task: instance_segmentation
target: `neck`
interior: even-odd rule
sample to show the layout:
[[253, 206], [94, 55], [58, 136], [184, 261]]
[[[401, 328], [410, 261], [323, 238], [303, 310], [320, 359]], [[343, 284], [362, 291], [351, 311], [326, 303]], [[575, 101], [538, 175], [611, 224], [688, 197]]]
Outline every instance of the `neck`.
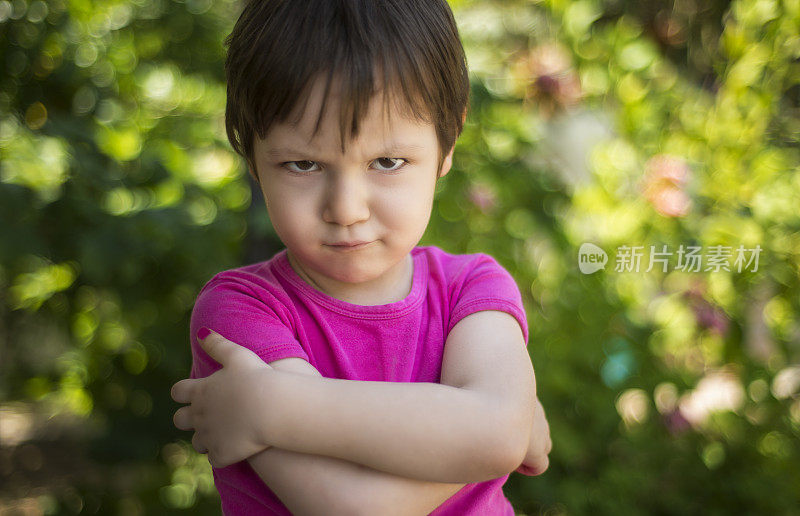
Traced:
[[355, 284], [335, 283], [327, 282], [322, 278], [314, 279], [315, 274], [309, 274], [306, 270], [287, 249], [287, 257], [290, 264], [295, 271], [308, 285], [325, 294], [345, 302], [366, 306], [388, 304], [400, 301], [409, 295], [412, 287], [414, 270], [413, 259], [410, 253], [398, 264], [393, 267], [381, 277], [367, 283]]

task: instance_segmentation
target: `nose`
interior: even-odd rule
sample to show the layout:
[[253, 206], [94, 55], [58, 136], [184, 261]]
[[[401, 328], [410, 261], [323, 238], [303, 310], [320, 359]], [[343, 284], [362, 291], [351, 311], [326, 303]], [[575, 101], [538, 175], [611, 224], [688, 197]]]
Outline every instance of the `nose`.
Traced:
[[366, 220], [370, 217], [368, 187], [357, 174], [332, 173], [327, 188], [323, 217], [324, 222], [336, 224], [343, 226], [349, 226]]

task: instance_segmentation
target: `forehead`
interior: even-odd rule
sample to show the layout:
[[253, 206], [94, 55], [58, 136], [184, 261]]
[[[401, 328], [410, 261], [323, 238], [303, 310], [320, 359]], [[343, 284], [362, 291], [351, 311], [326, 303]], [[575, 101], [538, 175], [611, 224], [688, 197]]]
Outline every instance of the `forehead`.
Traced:
[[357, 133], [353, 132], [351, 125], [355, 106], [345, 104], [340, 81], [312, 80], [290, 113], [286, 120], [274, 122], [266, 137], [256, 145], [271, 147], [290, 145], [314, 144], [316, 148], [323, 147], [327, 149], [338, 147], [343, 154], [348, 144], [382, 144], [389, 140], [395, 143], [409, 143], [418, 146], [438, 144], [433, 123], [415, 116], [401, 93], [383, 88], [378, 81], [363, 115], [357, 122]]

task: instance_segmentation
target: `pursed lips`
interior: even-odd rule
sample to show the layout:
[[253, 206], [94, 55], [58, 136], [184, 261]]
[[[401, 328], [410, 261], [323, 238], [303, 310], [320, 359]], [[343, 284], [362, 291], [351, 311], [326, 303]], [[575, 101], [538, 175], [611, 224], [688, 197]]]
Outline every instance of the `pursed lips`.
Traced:
[[354, 246], [366, 243], [368, 243], [368, 241], [355, 240], [353, 241], [344, 241], [333, 243], [327, 245], [342, 246]]
[[342, 249], [353, 249], [363, 247], [372, 242], [366, 241], [342, 241], [344, 242], [339, 242], [331, 244], [325, 244], [331, 247]]

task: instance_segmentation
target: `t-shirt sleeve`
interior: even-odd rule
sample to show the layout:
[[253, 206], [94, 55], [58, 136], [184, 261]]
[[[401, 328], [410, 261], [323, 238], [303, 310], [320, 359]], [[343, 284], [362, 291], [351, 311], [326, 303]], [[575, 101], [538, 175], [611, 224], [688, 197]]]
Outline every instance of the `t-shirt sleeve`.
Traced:
[[242, 278], [217, 275], [203, 287], [196, 300], [192, 313], [190, 327], [190, 337], [192, 356], [191, 378], [206, 377], [222, 367], [202, 349], [197, 340], [196, 335], [201, 328], [206, 327], [233, 342], [251, 350], [266, 362], [291, 357], [297, 357], [308, 360], [308, 356], [297, 339], [290, 314], [280, 302], [268, 292]]
[[483, 253], [478, 253], [475, 259], [467, 263], [457, 276], [453, 287], [454, 305], [451, 313], [447, 331], [448, 334], [460, 320], [473, 313], [486, 310], [494, 310], [506, 312], [513, 316], [520, 325], [526, 346], [529, 338], [527, 319], [519, 288], [511, 275], [492, 257]]

